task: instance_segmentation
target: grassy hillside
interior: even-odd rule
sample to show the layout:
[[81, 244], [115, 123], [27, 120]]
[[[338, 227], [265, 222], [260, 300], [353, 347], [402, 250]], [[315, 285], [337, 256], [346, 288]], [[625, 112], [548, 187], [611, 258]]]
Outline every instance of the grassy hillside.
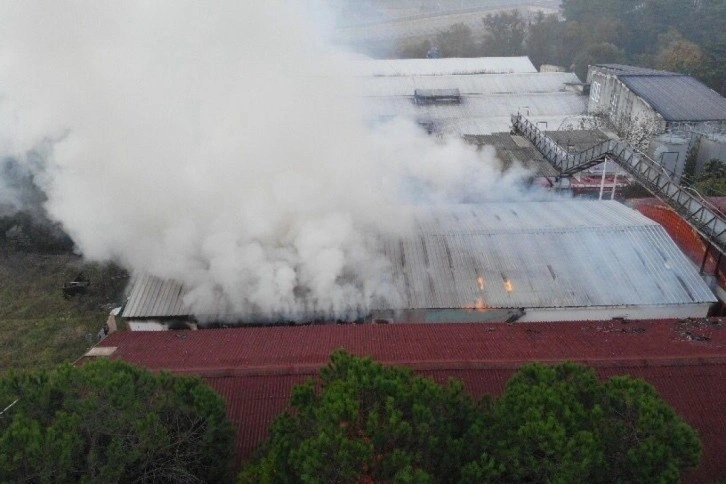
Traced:
[[[70, 254], [52, 255], [22, 252], [5, 248], [0, 250], [0, 372], [8, 370], [47, 367], [66, 361], [74, 361], [97, 341], [97, 333], [105, 323], [110, 309], [120, 304], [127, 279], [121, 270], [111, 265], [84, 264], [79, 257]], [[63, 284], [73, 279], [81, 271], [91, 282], [87, 294], [64, 300], [61, 289]]]

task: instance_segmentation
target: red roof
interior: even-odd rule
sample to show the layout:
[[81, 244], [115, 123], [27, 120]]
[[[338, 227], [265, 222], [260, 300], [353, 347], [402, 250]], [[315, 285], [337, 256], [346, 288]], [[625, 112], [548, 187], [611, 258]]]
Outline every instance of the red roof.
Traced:
[[[720, 267], [717, 250], [710, 249], [704, 265], [704, 257], [706, 253], [706, 244], [703, 239], [694, 228], [689, 225], [675, 210], [665, 203], [655, 198], [630, 199], [627, 203], [647, 217], [663, 226], [666, 231], [683, 252], [700, 268], [703, 263], [704, 273], [718, 276], [720, 286], [726, 289], [726, 277]], [[726, 216], [726, 197], [712, 197], [707, 199], [722, 216]]]
[[646, 379], [699, 432], [705, 449], [702, 464], [688, 481], [707, 481], [726, 477], [726, 459], [721, 452], [726, 446], [726, 421], [721, 414], [726, 404], [726, 320], [630, 321], [539, 323], [517, 324], [345, 325], [209, 330], [174, 332], [119, 332], [108, 337], [100, 345], [118, 347], [111, 357], [149, 368], [203, 376], [227, 401], [229, 416], [238, 428], [238, 457], [246, 460], [263, 440], [273, 419], [287, 407], [292, 387], [316, 375], [334, 349], [344, 348], [354, 354], [370, 356], [387, 364], [405, 365], [440, 382], [453, 378], [462, 380], [473, 395], [500, 394], [516, 369], [526, 362], [580, 361], [593, 366], [601, 377], [628, 374]]

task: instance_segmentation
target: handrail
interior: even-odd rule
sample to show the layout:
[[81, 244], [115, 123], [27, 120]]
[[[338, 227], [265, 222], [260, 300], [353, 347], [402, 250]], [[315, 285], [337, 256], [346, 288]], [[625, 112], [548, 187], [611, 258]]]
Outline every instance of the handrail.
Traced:
[[568, 176], [591, 167], [601, 162], [606, 156], [616, 162], [629, 173], [652, 194], [666, 203], [678, 213], [697, 231], [722, 254], [726, 254], [726, 221], [711, 204], [707, 203], [700, 194], [691, 188], [687, 189], [678, 185], [662, 165], [635, 150], [623, 141], [610, 139], [577, 153], [569, 153], [554, 140], [536, 127], [533, 123], [520, 114], [516, 114], [511, 117], [513, 129], [528, 139], [547, 160], [563, 175]]

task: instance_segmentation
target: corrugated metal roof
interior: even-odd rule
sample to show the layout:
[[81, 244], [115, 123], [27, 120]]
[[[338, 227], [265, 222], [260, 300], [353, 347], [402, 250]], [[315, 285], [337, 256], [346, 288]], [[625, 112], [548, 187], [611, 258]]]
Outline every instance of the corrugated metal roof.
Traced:
[[569, 92], [554, 92], [556, 93], [503, 94], [462, 95], [460, 103], [447, 105], [418, 105], [414, 102], [413, 93], [409, 96], [366, 97], [364, 107], [365, 113], [371, 119], [391, 119], [397, 117], [402, 117], [418, 121], [433, 122], [437, 131], [458, 135], [483, 135], [498, 132], [509, 131], [511, 124], [511, 115], [520, 111], [528, 113], [528, 118], [537, 121], [545, 120], [551, 123], [551, 129], [555, 129], [567, 118], [583, 115], [586, 111], [587, 99], [583, 96]]
[[412, 96], [415, 89], [449, 89], [458, 88], [461, 94], [511, 94], [556, 92], [565, 91], [567, 83], [580, 82], [574, 73], [515, 73], [513, 74], [455, 75], [423, 76], [371, 77], [367, 77], [358, 81], [363, 95], [368, 96]]
[[658, 226], [652, 220], [616, 201], [566, 200], [551, 201], [491, 202], [480, 204], [454, 205], [436, 210], [428, 208], [414, 209], [420, 232], [426, 234], [491, 234], [545, 230], [606, 228], [641, 226]]
[[122, 317], [130, 318], [141, 317], [149, 318], [158, 317], [178, 317], [189, 315], [190, 311], [184, 306], [182, 299], [184, 291], [181, 283], [170, 280], [165, 280], [146, 274], [138, 274], [131, 281], [131, 291], [126, 304], [121, 314]]
[[661, 75], [621, 75], [617, 77], [632, 91], [647, 102], [667, 121], [703, 121], [726, 120], [726, 99], [691, 76]]
[[523, 110], [529, 110], [530, 116], [547, 115], [567, 115], [584, 114], [586, 107], [587, 99], [583, 96], [567, 92], [545, 93], [534, 93], [517, 95], [499, 94], [462, 95], [460, 104], [452, 105], [416, 105], [413, 100], [413, 91], [410, 96], [399, 96], [367, 97], [365, 101], [365, 107], [372, 117], [379, 116], [389, 117], [398, 116], [403, 116], [415, 119], [424, 118], [435, 120], [440, 119], [460, 119], [465, 120], [475, 118], [488, 119], [498, 117], [506, 117]]
[[275, 328], [253, 328], [156, 333], [114, 333], [99, 345], [117, 348], [112, 357], [152, 369], [202, 376], [226, 401], [228, 415], [237, 429], [237, 465], [249, 458], [266, 437], [271, 421], [288, 407], [292, 388], [318, 373], [333, 350], [343, 348], [354, 354], [372, 357], [384, 363], [410, 366], [423, 375], [445, 384], [451, 377], [463, 381], [468, 391], [476, 397], [500, 394], [516, 369], [526, 362], [546, 362], [577, 361], [589, 364], [604, 378], [625, 374], [643, 378], [655, 386], [659, 394], [691, 425], [695, 427], [704, 446], [702, 464], [697, 470], [684, 476], [684, 482], [712, 482], [726, 475], [726, 422], [721, 415], [726, 402], [726, 325], [723, 320], [571, 322], [503, 325], [495, 324], [318, 326]]
[[[430, 125], [437, 132], [455, 135], [482, 135], [509, 130], [513, 113], [524, 111], [532, 118], [547, 118], [555, 130], [568, 117], [585, 115], [587, 108], [587, 97], [567, 89], [567, 84], [579, 82], [574, 73], [537, 73], [535, 69], [511, 70], [496, 70], [497, 65], [506, 65], [511, 59], [531, 65], [527, 57], [517, 58], [443, 59], [414, 59], [362, 61], [355, 66], [366, 66], [365, 69], [352, 69], [353, 77], [357, 74], [363, 76], [357, 80], [360, 94], [365, 98], [364, 111], [371, 120], [386, 119], [401, 116]], [[447, 105], [415, 103], [414, 94], [417, 90], [459, 89], [460, 102]], [[482, 66], [489, 66], [486, 74], [476, 74]]]
[[[417, 226], [411, 235], [382, 241], [384, 253], [390, 262], [392, 279], [401, 297], [400, 303], [378, 303], [372, 310], [405, 309], [470, 308], [484, 305], [490, 308], [543, 308], [685, 304], [714, 302], [715, 298], [692, 264], [658, 224], [618, 202], [570, 200], [547, 202], [504, 202], [411, 210]], [[189, 314], [182, 303], [183, 291], [178, 284], [143, 275], [135, 284], [123, 313], [123, 317], [156, 317]]]
[[386, 256], [393, 265], [394, 283], [404, 298], [399, 307], [381, 309], [443, 308], [470, 308], [484, 305], [489, 308], [537, 308], [683, 304], [715, 301], [715, 297], [697, 273], [694, 266], [680, 251], [661, 226], [617, 202], [575, 201], [550, 202], [489, 203], [484, 205], [457, 206], [435, 211], [422, 210], [416, 214], [418, 223], [415, 235], [402, 241], [392, 240], [385, 244]]
[[351, 66], [351, 73], [360, 76], [427, 76], [473, 74], [518, 73], [537, 73], [536, 69], [527, 56], [521, 57], [496, 57], [462, 58], [416, 59], [382, 59], [362, 60], [353, 62]]

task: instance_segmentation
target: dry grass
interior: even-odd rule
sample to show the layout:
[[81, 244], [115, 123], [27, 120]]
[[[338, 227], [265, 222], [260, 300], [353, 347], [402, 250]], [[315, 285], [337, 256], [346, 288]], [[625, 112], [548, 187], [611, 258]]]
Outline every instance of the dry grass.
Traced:
[[[111, 265], [85, 264], [76, 256], [33, 254], [4, 250], [0, 250], [0, 372], [16, 369], [42, 368], [77, 359], [96, 341], [96, 335], [106, 321], [110, 308], [122, 303], [122, 294], [126, 281], [121, 270]], [[81, 271], [92, 281], [88, 293], [68, 300], [64, 299], [61, 290], [64, 283], [70, 281]]]

